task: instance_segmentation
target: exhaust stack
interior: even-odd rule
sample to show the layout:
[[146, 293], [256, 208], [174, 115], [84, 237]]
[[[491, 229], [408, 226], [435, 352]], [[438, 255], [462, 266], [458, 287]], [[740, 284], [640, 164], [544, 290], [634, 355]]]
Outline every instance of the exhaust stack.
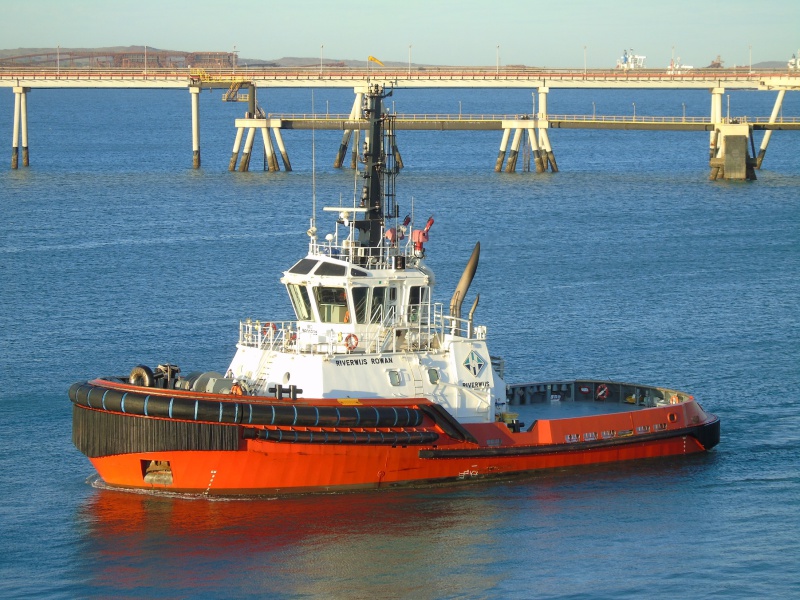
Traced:
[[461, 318], [461, 309], [465, 296], [474, 277], [478, 265], [480, 250], [480, 242], [477, 242], [473, 250], [470, 258], [460, 279], [450, 303], [450, 316], [456, 318]]

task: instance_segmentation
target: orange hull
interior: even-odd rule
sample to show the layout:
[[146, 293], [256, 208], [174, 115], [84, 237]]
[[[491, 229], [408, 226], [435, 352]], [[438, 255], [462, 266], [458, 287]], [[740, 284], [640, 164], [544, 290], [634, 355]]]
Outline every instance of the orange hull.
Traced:
[[[90, 459], [105, 483], [114, 487], [160, 489], [168, 491], [223, 495], [299, 493], [387, 487], [475, 480], [547, 469], [696, 453], [707, 449], [689, 435], [656, 442], [631, 443], [613, 449], [560, 452], [536, 457], [470, 458], [420, 460], [416, 448], [383, 448], [325, 447], [303, 444], [289, 446], [268, 442], [260, 442], [237, 452], [197, 451], [120, 455]], [[141, 462], [156, 459], [170, 462], [174, 479], [173, 485], [143, 484]]]
[[[205, 437], [225, 434], [234, 441], [229, 449], [208, 448], [132, 451], [101, 455], [101, 451], [85, 452], [106, 484], [122, 488], [153, 489], [214, 495], [277, 494], [374, 488], [477, 480], [547, 469], [697, 453], [714, 446], [719, 441], [719, 421], [715, 416], [706, 414], [694, 400], [677, 405], [566, 419], [537, 421], [528, 432], [513, 432], [503, 423], [463, 425], [461, 440], [448, 422], [437, 420], [435, 412], [426, 412], [422, 423], [403, 427], [335, 427], [201, 423]], [[75, 423], [86, 423], [82, 419], [99, 417], [115, 419], [106, 431], [92, 432], [91, 436], [118, 435], [126, 426], [158, 421], [172, 426], [187, 423], [108, 411], [75, 403]], [[375, 442], [401, 432], [437, 437], [434, 443]], [[369, 408], [401, 405], [398, 400], [347, 400]], [[292, 403], [301, 406], [329, 406], [333, 400], [304, 400]], [[86, 434], [75, 425], [74, 439], [79, 447], [86, 446]], [[403, 400], [405, 406], [425, 408], [427, 400]], [[321, 439], [352, 439], [361, 434], [361, 443], [343, 443]], [[220, 416], [231, 397], [218, 398]], [[150, 469], [157, 464], [162, 470], [154, 475]], [[253, 402], [267, 399], [246, 398]], [[136, 389], [122, 385], [119, 389]]]

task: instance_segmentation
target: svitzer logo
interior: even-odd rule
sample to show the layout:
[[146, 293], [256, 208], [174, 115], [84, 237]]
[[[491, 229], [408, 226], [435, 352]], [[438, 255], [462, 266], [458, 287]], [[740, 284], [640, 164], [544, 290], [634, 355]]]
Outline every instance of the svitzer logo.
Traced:
[[472, 374], [476, 378], [480, 376], [487, 362], [474, 350], [470, 352], [463, 364]]

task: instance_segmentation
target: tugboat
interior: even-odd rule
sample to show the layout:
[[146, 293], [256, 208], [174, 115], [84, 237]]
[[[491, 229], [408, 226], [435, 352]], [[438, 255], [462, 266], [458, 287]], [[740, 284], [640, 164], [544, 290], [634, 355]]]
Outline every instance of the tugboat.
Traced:
[[[412, 213], [402, 218], [395, 196], [394, 121], [383, 109], [384, 88], [372, 85], [365, 97], [362, 117], [369, 122], [360, 195], [346, 205], [322, 208], [332, 217], [331, 231], [321, 238], [317, 229], [316, 201], [310, 224], [308, 254], [286, 270], [282, 279], [297, 318], [293, 321], [241, 320], [235, 355], [224, 373], [212, 371], [185, 373], [174, 364], [136, 365], [127, 376], [102, 377], [73, 385], [68, 392], [73, 405], [73, 443], [87, 456], [107, 487], [144, 489], [206, 495], [248, 495], [326, 492], [480, 480], [553, 468], [705, 452], [719, 442], [719, 420], [685, 392], [652, 386], [591, 380], [506, 385], [502, 360], [489, 354], [487, 328], [474, 322], [477, 298], [465, 316], [461, 308], [479, 262], [477, 243], [448, 307], [433, 301], [434, 274], [424, 262], [434, 218], [416, 228]], [[536, 419], [527, 429], [508, 405], [557, 402], [603, 408], [599, 413], [560, 419]]]

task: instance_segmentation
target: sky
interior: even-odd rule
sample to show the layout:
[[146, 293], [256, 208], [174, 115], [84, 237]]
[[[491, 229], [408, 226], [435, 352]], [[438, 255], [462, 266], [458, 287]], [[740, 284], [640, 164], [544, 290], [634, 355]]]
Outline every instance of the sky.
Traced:
[[377, 2], [315, 0], [0, 0], [0, 49], [57, 47], [74, 48], [144, 45], [169, 51], [238, 51], [241, 60], [258, 59], [268, 60], [291, 56], [330, 60], [365, 59], [370, 55], [388, 61], [421, 64], [496, 66], [514, 64], [558, 68], [613, 68], [625, 48], [646, 57], [646, 67], [666, 67], [672, 58], [695, 67], [704, 67], [720, 54], [726, 67], [766, 61], [785, 61], [800, 49], [800, 0], [674, 0], [669, 2], [605, 0], [400, 0]]

